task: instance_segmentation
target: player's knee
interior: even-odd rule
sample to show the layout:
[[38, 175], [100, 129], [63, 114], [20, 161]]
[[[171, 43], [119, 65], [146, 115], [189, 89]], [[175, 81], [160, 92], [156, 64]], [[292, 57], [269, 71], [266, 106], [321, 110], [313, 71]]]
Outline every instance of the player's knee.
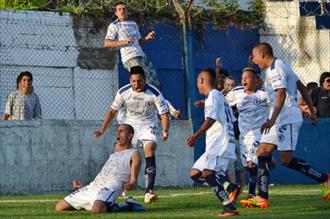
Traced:
[[62, 200], [58, 202], [55, 206], [54, 210], [57, 211], [62, 211], [67, 210], [67, 206], [63, 204], [64, 200]]
[[292, 159], [292, 153], [290, 152], [281, 152], [280, 155], [280, 159], [281, 165], [286, 166], [288, 166], [290, 163]]
[[191, 171], [190, 176], [190, 178], [194, 181], [198, 182], [201, 177], [202, 173], [200, 172], [195, 171]]
[[282, 166], [288, 166], [291, 161], [291, 158], [285, 157], [280, 157], [280, 161]]
[[202, 173], [203, 179], [204, 177], [206, 181], [214, 176], [214, 172], [210, 170], [203, 170]]
[[106, 212], [106, 207], [104, 202], [96, 200], [93, 205], [91, 209], [91, 213], [96, 214]]

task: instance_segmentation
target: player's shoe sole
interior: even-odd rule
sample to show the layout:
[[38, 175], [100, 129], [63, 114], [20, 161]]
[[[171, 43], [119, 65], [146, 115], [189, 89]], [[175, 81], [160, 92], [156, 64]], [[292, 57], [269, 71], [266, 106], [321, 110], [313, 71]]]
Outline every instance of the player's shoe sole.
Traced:
[[152, 192], [149, 192], [145, 194], [144, 202], [145, 204], [149, 204], [157, 200], [158, 199], [157, 195]]
[[327, 203], [329, 201], [330, 197], [330, 173], [326, 174], [328, 175], [328, 179], [324, 182], [323, 182], [322, 186], [323, 184], [323, 193], [322, 198], [325, 203]]
[[239, 185], [237, 185], [236, 189], [229, 193], [229, 200], [232, 202], [230, 203], [235, 203], [238, 197], [241, 192], [241, 186]]
[[264, 209], [268, 208], [270, 204], [269, 200], [265, 199], [261, 197], [254, 197], [252, 198], [251, 198], [243, 200], [240, 201], [240, 205], [245, 208], [260, 208]]
[[217, 217], [225, 217], [238, 216], [239, 214], [238, 210], [232, 210], [228, 211], [224, 211], [217, 215]]

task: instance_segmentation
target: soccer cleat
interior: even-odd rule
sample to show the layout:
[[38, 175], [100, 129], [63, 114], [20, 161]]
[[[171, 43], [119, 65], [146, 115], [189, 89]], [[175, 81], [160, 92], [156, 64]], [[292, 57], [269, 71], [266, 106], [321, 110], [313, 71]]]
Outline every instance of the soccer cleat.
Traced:
[[327, 203], [329, 201], [330, 197], [330, 173], [326, 174], [328, 175], [328, 177], [326, 181], [322, 183], [323, 189], [323, 193], [322, 198], [325, 203]]
[[241, 191], [241, 187], [242, 186], [238, 185], [237, 186], [233, 191], [229, 193], [229, 200], [232, 201], [230, 202], [234, 204], [236, 201]]
[[225, 210], [223, 211], [219, 214], [216, 216], [221, 217], [227, 217], [234, 216], [238, 216], [239, 214], [238, 210]]
[[257, 197], [250, 198], [243, 200], [240, 201], [240, 205], [243, 207], [248, 208], [260, 208], [265, 209], [269, 207], [270, 203], [268, 199], [263, 198], [259, 196], [255, 196]]
[[128, 206], [128, 210], [131, 211], [137, 212], [146, 211], [146, 209], [133, 198], [132, 197], [128, 197], [126, 200], [127, 206]]
[[147, 204], [149, 204], [153, 202], [158, 199], [156, 195], [156, 193], [155, 195], [152, 191], [148, 191], [150, 192], [145, 193], [144, 203]]

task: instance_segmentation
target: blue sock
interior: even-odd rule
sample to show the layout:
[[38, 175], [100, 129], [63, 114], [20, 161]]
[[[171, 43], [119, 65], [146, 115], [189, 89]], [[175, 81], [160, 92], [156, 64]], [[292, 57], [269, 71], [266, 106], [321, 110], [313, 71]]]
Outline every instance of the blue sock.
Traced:
[[287, 166], [288, 168], [296, 170], [309, 177], [319, 182], [320, 183], [324, 182], [328, 178], [326, 174], [320, 172], [314, 168], [310, 166], [307, 162], [301, 159], [297, 158], [294, 157]]
[[146, 193], [153, 190], [155, 181], [156, 173], [156, 168], [155, 157], [146, 157], [145, 160], [146, 160], [145, 175], [146, 189]]
[[248, 168], [249, 177], [248, 180], [248, 194], [251, 195], [255, 196], [255, 193], [257, 182], [258, 167], [254, 167], [252, 168]]
[[268, 199], [268, 186], [270, 178], [271, 170], [271, 157], [261, 156], [259, 157], [258, 158], [258, 181], [258, 192], [259, 196], [264, 197], [262, 198]]

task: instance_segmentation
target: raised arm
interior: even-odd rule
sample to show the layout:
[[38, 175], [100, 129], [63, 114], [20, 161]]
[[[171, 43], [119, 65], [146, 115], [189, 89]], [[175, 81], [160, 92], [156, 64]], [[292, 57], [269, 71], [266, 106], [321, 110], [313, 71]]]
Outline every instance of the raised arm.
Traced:
[[142, 45], [149, 41], [154, 39], [156, 35], [156, 32], [154, 31], [149, 32], [145, 37], [144, 37], [139, 40], [139, 44]]
[[303, 83], [299, 80], [297, 82], [297, 87], [301, 94], [303, 99], [304, 99], [309, 109], [309, 116], [310, 120], [313, 125], [316, 125], [317, 121], [317, 117], [316, 117], [312, 101], [307, 89]]
[[94, 140], [96, 140], [97, 141], [101, 135], [103, 135], [109, 123], [112, 122], [112, 121], [115, 117], [117, 113], [117, 111], [113, 109], [110, 109], [106, 114], [104, 120], [100, 129], [99, 130], [94, 132], [93, 134]]
[[130, 190], [134, 188], [137, 184], [137, 181], [140, 169], [141, 163], [141, 156], [139, 152], [137, 151], [135, 152], [134, 152], [131, 158], [131, 166], [130, 170], [131, 170], [130, 178], [129, 182], [125, 183], [123, 186], [125, 190]]

